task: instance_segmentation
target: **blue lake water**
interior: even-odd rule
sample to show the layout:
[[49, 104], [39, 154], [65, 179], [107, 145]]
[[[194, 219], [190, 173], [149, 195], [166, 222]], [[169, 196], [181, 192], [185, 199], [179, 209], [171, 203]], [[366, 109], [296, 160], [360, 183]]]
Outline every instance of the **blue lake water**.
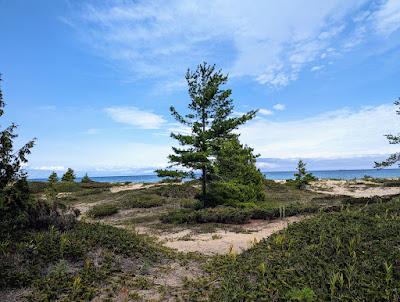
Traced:
[[[354, 179], [354, 178], [358, 179], [362, 178], [366, 175], [376, 178], [400, 178], [400, 169], [383, 169], [379, 170], [373, 169], [366, 169], [364, 170], [340, 170], [318, 171], [311, 171], [317, 178], [326, 179]], [[162, 180], [155, 175], [134, 175], [132, 176], [111, 176], [95, 177], [91, 177], [92, 180], [99, 182], [127, 182], [140, 183], [145, 182], [149, 183], [156, 182]], [[288, 179], [293, 178], [294, 171], [284, 171], [280, 172], [263, 172], [266, 178], [275, 180], [282, 179]], [[31, 180], [45, 181], [48, 179], [32, 179]], [[81, 178], [77, 178], [77, 182], [81, 180]]]

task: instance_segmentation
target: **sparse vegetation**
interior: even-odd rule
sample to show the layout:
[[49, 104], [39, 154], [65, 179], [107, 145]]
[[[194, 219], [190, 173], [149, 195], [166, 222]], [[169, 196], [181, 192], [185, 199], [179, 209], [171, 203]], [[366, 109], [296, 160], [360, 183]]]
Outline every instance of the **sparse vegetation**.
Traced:
[[87, 213], [88, 216], [94, 218], [99, 218], [112, 215], [117, 213], [119, 209], [118, 208], [118, 207], [112, 204], [103, 204], [101, 205], [96, 205], [91, 208]]
[[205, 281], [204, 284], [213, 284], [212, 288], [198, 286], [192, 293], [199, 293], [199, 288], [204, 290], [203, 295], [207, 295], [211, 301], [322, 301], [395, 301], [399, 298], [398, 293], [400, 289], [398, 263], [400, 243], [399, 239], [400, 225], [398, 219], [400, 212], [400, 201], [395, 199], [389, 203], [376, 204], [351, 210], [347, 209], [336, 213], [320, 214], [308, 220], [292, 225], [287, 229], [264, 240], [239, 256], [232, 254], [215, 258], [210, 264], [211, 280]]
[[74, 171], [70, 168], [68, 168], [66, 172], [63, 175], [61, 179], [62, 182], [74, 182], [76, 178]]

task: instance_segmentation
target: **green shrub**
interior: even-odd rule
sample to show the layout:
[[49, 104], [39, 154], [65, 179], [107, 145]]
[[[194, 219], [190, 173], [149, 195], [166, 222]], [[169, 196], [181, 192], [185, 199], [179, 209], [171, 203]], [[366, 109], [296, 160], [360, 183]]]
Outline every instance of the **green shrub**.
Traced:
[[97, 205], [92, 207], [87, 213], [88, 216], [94, 218], [101, 218], [106, 216], [110, 216], [117, 213], [119, 210], [117, 206], [112, 204], [100, 204], [102, 205]]
[[214, 181], [210, 186], [208, 195], [206, 197], [208, 205], [213, 206], [226, 204], [230, 204], [238, 202], [256, 202], [264, 199], [265, 197], [263, 191], [260, 191], [258, 186], [250, 184], [243, 184], [236, 181]]
[[214, 223], [237, 224], [242, 224], [248, 222], [251, 216], [251, 212], [245, 210], [229, 207], [224, 207], [220, 206], [222, 207], [208, 208], [194, 211], [189, 209], [183, 209], [175, 210], [171, 211], [164, 215], [160, 218], [163, 223], [185, 224], [204, 223]]
[[287, 229], [260, 242], [239, 256], [229, 255], [217, 257], [210, 263], [209, 270], [212, 277], [202, 284], [213, 284], [211, 293], [206, 289], [210, 301], [389, 301], [397, 301], [400, 288], [399, 252], [400, 248], [400, 203], [397, 199], [387, 203], [369, 205], [334, 213], [324, 213], [298, 223], [291, 224]]
[[46, 190], [48, 186], [48, 183], [43, 181], [28, 181], [29, 189], [30, 192], [34, 194], [40, 193], [44, 193]]
[[202, 208], [203, 206], [202, 202], [198, 200], [194, 199], [183, 199], [179, 201], [182, 208], [198, 210]]
[[160, 196], [155, 194], [147, 194], [134, 193], [127, 195], [121, 203], [121, 207], [126, 208], [148, 208], [161, 206], [166, 203], [166, 200]]
[[172, 198], [195, 198], [199, 193], [199, 189], [188, 183], [185, 183], [181, 184], [173, 184], [165, 185], [154, 188], [154, 192], [159, 195], [163, 197]]

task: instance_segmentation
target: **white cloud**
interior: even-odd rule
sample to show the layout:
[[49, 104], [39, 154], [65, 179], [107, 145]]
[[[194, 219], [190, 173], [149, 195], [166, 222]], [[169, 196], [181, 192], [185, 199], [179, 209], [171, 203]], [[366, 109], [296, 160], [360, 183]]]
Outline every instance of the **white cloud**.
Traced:
[[318, 71], [324, 68], [324, 66], [322, 65], [318, 65], [314, 66], [309, 70], [314, 71]]
[[397, 132], [400, 127], [400, 118], [396, 113], [393, 105], [380, 105], [382, 106], [363, 108], [357, 111], [345, 109], [326, 113], [311, 118], [282, 122], [275, 122], [263, 119], [256, 120], [240, 128], [241, 140], [250, 146], [254, 147], [256, 152], [265, 157], [287, 158], [296, 157], [312, 158], [319, 157], [334, 157], [355, 156], [377, 154], [386, 154], [398, 151], [398, 146], [388, 144], [384, 134]]
[[286, 109], [286, 105], [279, 103], [278, 103], [274, 105], [273, 108], [274, 110], [281, 111]]
[[63, 171], [67, 169], [63, 166], [39, 166], [37, 167], [32, 167], [31, 169], [37, 170], [50, 171]]
[[311, 0], [306, 2], [289, 0], [277, 1], [254, 0], [251, 5], [243, 1], [209, 0], [198, 1], [182, 0], [172, 0], [165, 2], [149, 1], [115, 1], [102, 6], [84, 6], [79, 16], [68, 19], [66, 24], [74, 24], [73, 28], [80, 30], [83, 37], [94, 48], [97, 53], [113, 61], [117, 61], [132, 74], [136, 77], [168, 77], [173, 83], [180, 78], [186, 68], [205, 60], [218, 63], [233, 76], [250, 76], [260, 83], [275, 86], [285, 86], [297, 78], [304, 67], [328, 55], [326, 51], [347, 28], [348, 23], [347, 16], [356, 13], [366, 0], [344, 1], [329, 0], [325, 1]]
[[273, 113], [273, 111], [268, 109], [259, 109], [258, 113], [260, 113], [262, 115], [266, 115], [266, 116], [274, 114]]
[[112, 119], [118, 122], [130, 125], [140, 128], [145, 129], [158, 129], [167, 121], [163, 117], [154, 113], [141, 110], [135, 107], [111, 107], [103, 109]]
[[382, 6], [374, 15], [375, 23], [376, 21], [377, 30], [387, 35], [388, 35], [396, 31], [400, 28], [400, 0], [389, 0], [382, 5]]

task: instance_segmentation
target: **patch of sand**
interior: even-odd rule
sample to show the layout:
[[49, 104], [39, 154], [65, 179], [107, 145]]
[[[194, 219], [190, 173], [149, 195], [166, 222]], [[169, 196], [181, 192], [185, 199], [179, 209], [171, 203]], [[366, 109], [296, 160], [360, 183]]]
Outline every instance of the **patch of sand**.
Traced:
[[317, 180], [319, 181], [312, 182], [308, 188], [310, 190], [319, 193], [334, 195], [345, 195], [355, 197], [362, 197], [383, 196], [400, 194], [400, 187], [383, 187], [376, 183], [370, 181], [362, 180], [353, 181], [345, 180]]
[[[243, 232], [236, 232], [220, 229], [214, 232], [195, 234], [189, 229], [183, 230], [179, 232], [163, 234], [158, 236], [165, 246], [176, 249], [182, 252], [198, 252], [206, 255], [225, 254], [231, 250], [237, 253], [240, 253], [249, 248], [255, 243], [279, 231], [284, 229], [291, 223], [297, 222], [305, 218], [305, 216], [294, 216], [283, 219], [269, 221], [259, 220], [255, 220], [247, 224], [241, 225]], [[147, 229], [143, 227], [135, 229], [140, 233], [148, 233]]]

